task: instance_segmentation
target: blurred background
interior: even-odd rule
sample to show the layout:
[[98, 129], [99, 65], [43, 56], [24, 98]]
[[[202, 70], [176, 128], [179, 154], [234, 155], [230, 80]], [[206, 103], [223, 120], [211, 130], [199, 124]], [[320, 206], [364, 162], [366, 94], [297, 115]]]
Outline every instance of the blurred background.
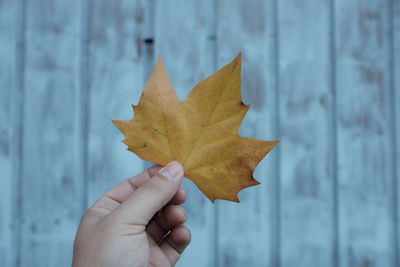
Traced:
[[241, 204], [222, 201], [212, 204], [190, 181], [186, 181], [188, 224], [194, 239], [177, 266], [188, 266], [349, 267], [400, 267], [399, 231], [400, 69], [400, 0], [211, 0], [207, 1], [181, 0], [0, 0], [0, 266], [25, 267], [70, 266], [73, 239], [81, 216], [85, 209], [113, 185], [140, 172], [149, 165], [124, 148], [122, 134], [111, 124], [111, 119], [131, 119], [131, 105], [137, 102], [157, 56], [162, 56], [179, 97], [183, 99], [195, 84], [229, 62], [239, 52], [243, 52], [243, 101], [252, 106], [240, 131], [243, 136], [270, 140], [280, 138], [282, 143], [257, 166], [255, 174], [261, 185], [245, 189], [240, 194]]

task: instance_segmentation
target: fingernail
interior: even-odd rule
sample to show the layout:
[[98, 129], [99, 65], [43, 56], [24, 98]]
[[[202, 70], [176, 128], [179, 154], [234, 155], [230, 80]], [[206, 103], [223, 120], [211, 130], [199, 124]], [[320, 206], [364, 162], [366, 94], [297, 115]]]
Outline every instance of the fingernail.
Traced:
[[170, 163], [161, 169], [160, 172], [161, 173], [166, 177], [172, 179], [177, 177], [181, 175], [182, 171], [182, 168], [178, 162], [170, 162]]

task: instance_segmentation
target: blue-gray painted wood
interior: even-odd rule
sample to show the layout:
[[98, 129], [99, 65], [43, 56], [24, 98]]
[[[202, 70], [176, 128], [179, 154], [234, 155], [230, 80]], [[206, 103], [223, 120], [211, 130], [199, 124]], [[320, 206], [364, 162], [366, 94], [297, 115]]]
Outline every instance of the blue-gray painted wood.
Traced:
[[26, 1], [26, 15], [24, 29], [25, 44], [21, 51], [24, 55], [24, 70], [22, 79], [23, 95], [23, 131], [21, 147], [22, 155], [21, 177], [19, 186], [14, 193], [21, 194], [22, 200], [20, 212], [21, 221], [19, 266], [70, 266], [72, 243], [77, 224], [81, 215], [82, 179], [79, 179], [79, 162], [80, 157], [76, 145], [79, 138], [76, 126], [76, 121], [79, 116], [76, 112], [77, 108], [77, 95], [78, 59], [78, 44], [77, 39], [79, 35], [78, 1], [34, 1]]
[[19, 24], [17, 19], [21, 19], [17, 11], [19, 6], [17, 1], [8, 0], [0, 2], [0, 30], [1, 34], [0, 43], [0, 122], [0, 219], [0, 266], [11, 266], [15, 264], [18, 239], [18, 223], [14, 217], [18, 208], [15, 200], [17, 195], [13, 194], [15, 182], [13, 178], [17, 177], [14, 171], [13, 164], [18, 147], [13, 141], [18, 140], [19, 133], [15, 133], [18, 119], [20, 112], [12, 113], [18, 110], [14, 107], [19, 107], [18, 80], [18, 76], [16, 72], [18, 63], [17, 56], [18, 28]]
[[[213, 38], [213, 24], [212, 17], [213, 5], [212, 1], [195, 1], [175, 0], [173, 1], [156, 1], [155, 10], [154, 37], [155, 41], [155, 55], [161, 56], [167, 69], [168, 73], [178, 97], [183, 100], [198, 81], [213, 73], [213, 53], [215, 38]], [[191, 181], [185, 180], [184, 185], [187, 196], [185, 207], [188, 219], [187, 225], [191, 230], [193, 240], [197, 240], [187, 250], [177, 266], [193, 266], [193, 262], [198, 266], [213, 266], [215, 261], [215, 207], [199, 190]]]
[[392, 154], [393, 160], [393, 189], [395, 194], [394, 205], [396, 209], [392, 211], [394, 216], [394, 222], [395, 232], [393, 236], [397, 250], [396, 257], [396, 262], [397, 266], [400, 265], [400, 1], [392, 1], [393, 6], [389, 6], [390, 10], [390, 22], [392, 26], [390, 31], [392, 46], [391, 63], [390, 67], [393, 68], [391, 74], [392, 75], [391, 79], [392, 93], [391, 97], [392, 103], [392, 117], [395, 121], [391, 122], [392, 128], [392, 143], [393, 141], [392, 148], [394, 153]]
[[[272, 33], [273, 29], [272, 17], [266, 15], [272, 7], [272, 1], [230, 1], [217, 1], [217, 63], [219, 68], [231, 61], [239, 52], [243, 52], [242, 65], [242, 88], [243, 102], [250, 105], [250, 110], [246, 115], [240, 130], [241, 136], [254, 138], [273, 139], [273, 118], [276, 114], [275, 110], [270, 109], [269, 98], [274, 98], [274, 89], [272, 81], [273, 71], [273, 43]], [[272, 257], [270, 253], [271, 247], [275, 245], [272, 237], [274, 229], [266, 222], [272, 222], [272, 209], [274, 193], [272, 189], [272, 183], [275, 173], [268, 169], [274, 161], [270, 156], [260, 162], [253, 176], [262, 183], [255, 187], [247, 188], [239, 193], [240, 204], [223, 201], [217, 201], [218, 215], [218, 266], [273, 266]], [[274, 150], [271, 154], [277, 153]]]
[[74, 233], [83, 210], [113, 185], [143, 170], [143, 162], [127, 150], [120, 141], [123, 137], [109, 120], [132, 118], [131, 104], [136, 104], [157, 56], [162, 55], [180, 99], [184, 98], [194, 84], [228, 62], [239, 52], [243, 52], [243, 100], [252, 106], [240, 131], [243, 136], [281, 140], [281, 144], [260, 165], [254, 174], [262, 184], [240, 192], [241, 204], [218, 201], [214, 206], [187, 180], [184, 185], [188, 194], [187, 208], [188, 226], [193, 230], [193, 241], [178, 266], [297, 266], [372, 266], [399, 266], [400, 155], [400, 2], [396, 0], [354, 0], [292, 1], [288, 0], [246, 1], [211, 0], [197, 1], [115, 0], [56, 1], [0, 0], [0, 266], [70, 266]]
[[136, 104], [138, 100], [145, 82], [143, 57], [144, 49], [144, 26], [151, 18], [144, 16], [147, 7], [147, 1], [132, 1], [128, 0], [114, 1], [90, 1], [87, 9], [89, 17], [87, 30], [88, 48], [86, 76], [87, 95], [87, 126], [88, 160], [87, 164], [88, 204], [92, 204], [101, 195], [120, 182], [143, 171], [143, 163], [137, 156], [127, 151], [125, 146], [121, 141], [124, 137], [112, 123], [111, 119], [131, 119], [133, 115], [131, 104]]
[[388, 20], [389, 1], [382, 0], [372, 1], [353, 1], [341, 0], [336, 3], [335, 15], [336, 51], [337, 72], [336, 70], [338, 154], [338, 170], [339, 192], [340, 266], [344, 267], [365, 266], [394, 266], [395, 248], [393, 244], [392, 212], [390, 208], [393, 201], [392, 179], [391, 172], [392, 168], [390, 134], [391, 129], [390, 112], [390, 100], [389, 39], [387, 33], [389, 29]]
[[333, 183], [332, 160], [333, 156], [332, 97], [330, 79], [330, 70], [329, 1], [296, 1], [285, 0], [279, 1], [278, 12], [279, 36], [279, 96], [280, 146], [280, 173], [281, 181], [280, 185], [281, 219], [281, 266], [336, 266], [333, 262], [334, 241], [333, 236], [334, 228], [333, 205]]

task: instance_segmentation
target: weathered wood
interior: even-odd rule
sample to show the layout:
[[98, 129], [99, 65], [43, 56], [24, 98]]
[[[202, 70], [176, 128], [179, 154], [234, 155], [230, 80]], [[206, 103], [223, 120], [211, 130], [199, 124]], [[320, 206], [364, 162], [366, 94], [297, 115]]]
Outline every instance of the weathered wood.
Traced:
[[[274, 66], [273, 16], [271, 16], [273, 9], [272, 1], [217, 1], [217, 61], [219, 68], [231, 61], [239, 52], [243, 52], [242, 75], [242, 88], [243, 102], [250, 105], [251, 107], [245, 118], [240, 131], [242, 136], [271, 140], [276, 138], [274, 130], [276, 113], [271, 104], [275, 101]], [[274, 218], [272, 212], [276, 191], [273, 190], [273, 180], [277, 178], [273, 167], [277, 161], [271, 156], [278, 152], [275, 150], [259, 164], [254, 174], [255, 178], [259, 180], [262, 184], [244, 190], [239, 194], [240, 204], [224, 201], [217, 201], [218, 213], [218, 266], [274, 266], [272, 251], [277, 242], [273, 243], [273, 235], [277, 228], [272, 228]]]
[[70, 266], [72, 251], [72, 244], [81, 213], [82, 181], [79, 176], [79, 159], [81, 159], [76, 146], [79, 136], [76, 130], [76, 121], [80, 114], [76, 114], [78, 103], [78, 46], [79, 42], [78, 37], [79, 22], [78, 1], [61, 1], [43, 0], [41, 1], [24, 1], [26, 5], [25, 60], [23, 83], [24, 88], [23, 139], [23, 164], [21, 186], [13, 193], [22, 195], [21, 217], [22, 216], [20, 266]]
[[316, 1], [308, 0], [299, 2], [287, 0], [279, 1], [278, 13], [279, 31], [279, 48], [280, 136], [282, 141], [280, 145], [281, 201], [281, 266], [302, 266], [306, 267], [319, 266], [335, 266], [332, 261], [334, 248], [333, 244], [334, 218], [332, 157], [334, 149], [333, 145], [332, 108], [332, 97], [330, 81], [330, 65], [329, 6], [328, 1]]
[[398, 234], [394, 236], [395, 246], [397, 249], [395, 262], [396, 266], [400, 266], [400, 1], [392, 1], [393, 5], [389, 7], [391, 9], [391, 18], [392, 28], [391, 37], [393, 53], [392, 55], [392, 65], [391, 63], [392, 71], [392, 96], [393, 119], [396, 121], [392, 122], [392, 131], [394, 144], [392, 144], [392, 149], [394, 149], [394, 153], [392, 154], [394, 162], [394, 181], [393, 185], [397, 187], [395, 193], [396, 198], [394, 207], [395, 209], [397, 204], [397, 210], [393, 210], [395, 231]]
[[[161, 56], [167, 68], [170, 78], [179, 98], [183, 100], [196, 83], [213, 73], [214, 68], [213, 64], [214, 48], [213, 23], [212, 19], [213, 5], [212, 1], [193, 1], [176, 0], [172, 1], [157, 1], [155, 12], [155, 30], [154, 34], [155, 44], [155, 55]], [[184, 206], [186, 210], [188, 219], [187, 224], [192, 233], [192, 242], [183, 255], [177, 266], [215, 266], [215, 217], [216, 207], [203, 195], [193, 183], [185, 179], [184, 185], [187, 195], [187, 200]]]
[[389, 64], [388, 5], [389, 1], [382, 0], [372, 1], [356, 1], [338, 0], [336, 4], [335, 14], [337, 70], [336, 82], [337, 86], [338, 166], [339, 192], [339, 217], [340, 267], [375, 266], [385, 267], [393, 265], [394, 252], [391, 223], [392, 213], [390, 209], [393, 200], [390, 142], [390, 107]]
[[21, 12], [18, 12], [19, 2], [12, 0], [0, 1], [0, 104], [0, 266], [10, 266], [15, 265], [17, 257], [18, 245], [18, 223], [15, 219], [15, 215], [18, 213], [17, 196], [15, 189], [18, 189], [18, 173], [14, 173], [17, 168], [18, 161], [14, 160], [18, 158], [19, 154], [18, 152], [20, 132], [18, 130], [20, 110], [20, 97], [18, 83], [18, 64], [17, 43], [20, 36], [20, 25], [18, 22], [21, 18]]
[[[143, 161], [123, 148], [122, 135], [109, 120], [132, 118], [131, 104], [136, 104], [153, 65], [155, 56], [162, 55], [179, 97], [183, 99], [194, 84], [228, 62], [239, 52], [243, 52], [243, 88], [244, 102], [252, 105], [241, 131], [242, 136], [270, 139], [280, 138], [282, 142], [257, 168], [255, 175], [262, 184], [240, 192], [241, 204], [219, 201], [213, 206], [190, 181], [185, 181], [188, 198], [186, 206], [188, 222], [193, 234], [193, 240], [178, 266], [332, 266], [349, 267], [366, 266], [393, 267], [399, 265], [400, 179], [400, 0], [280, 1], [276, 0], [164, 1], [129, 0], [41, 1], [1, 0], [0, 8], [0, 266], [70, 266], [73, 237], [83, 209], [116, 183], [143, 170]], [[334, 189], [338, 189], [338, 218], [334, 218]], [[335, 240], [339, 241], [339, 263], [334, 252]], [[332, 50], [333, 66], [329, 60], [329, 46]], [[335, 172], [337, 166], [338, 184], [334, 184]], [[336, 149], [338, 165], [334, 167]], [[340, 231], [336, 238], [334, 228]]]
[[89, 7], [90, 20], [88, 30], [88, 37], [89, 41], [88, 48], [89, 53], [87, 67], [86, 85], [88, 92], [88, 99], [87, 103], [88, 109], [87, 127], [88, 155], [87, 171], [88, 183], [88, 204], [90, 205], [105, 192], [118, 183], [143, 171], [143, 161], [132, 153], [126, 150], [126, 146], [121, 142], [123, 136], [117, 128], [112, 124], [111, 119], [129, 120], [133, 116], [131, 104], [136, 104], [144, 86], [144, 70], [145, 49], [143, 28], [152, 19], [144, 16], [148, 5], [148, 1], [140, 1], [120, 0], [114, 1], [103, 0], [99, 1], [92, 1]]

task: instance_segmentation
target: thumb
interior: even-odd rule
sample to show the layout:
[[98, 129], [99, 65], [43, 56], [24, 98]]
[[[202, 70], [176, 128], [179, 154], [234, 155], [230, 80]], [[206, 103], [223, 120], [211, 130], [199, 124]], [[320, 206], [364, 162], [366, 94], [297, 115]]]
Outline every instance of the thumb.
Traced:
[[164, 167], [146, 183], [142, 185], [127, 199], [115, 210], [115, 216], [121, 220], [130, 224], [137, 224], [146, 225], [154, 215], [157, 212], [165, 206], [169, 202], [179, 189], [182, 181], [184, 172], [182, 167], [178, 162], [174, 161], [168, 164]]

